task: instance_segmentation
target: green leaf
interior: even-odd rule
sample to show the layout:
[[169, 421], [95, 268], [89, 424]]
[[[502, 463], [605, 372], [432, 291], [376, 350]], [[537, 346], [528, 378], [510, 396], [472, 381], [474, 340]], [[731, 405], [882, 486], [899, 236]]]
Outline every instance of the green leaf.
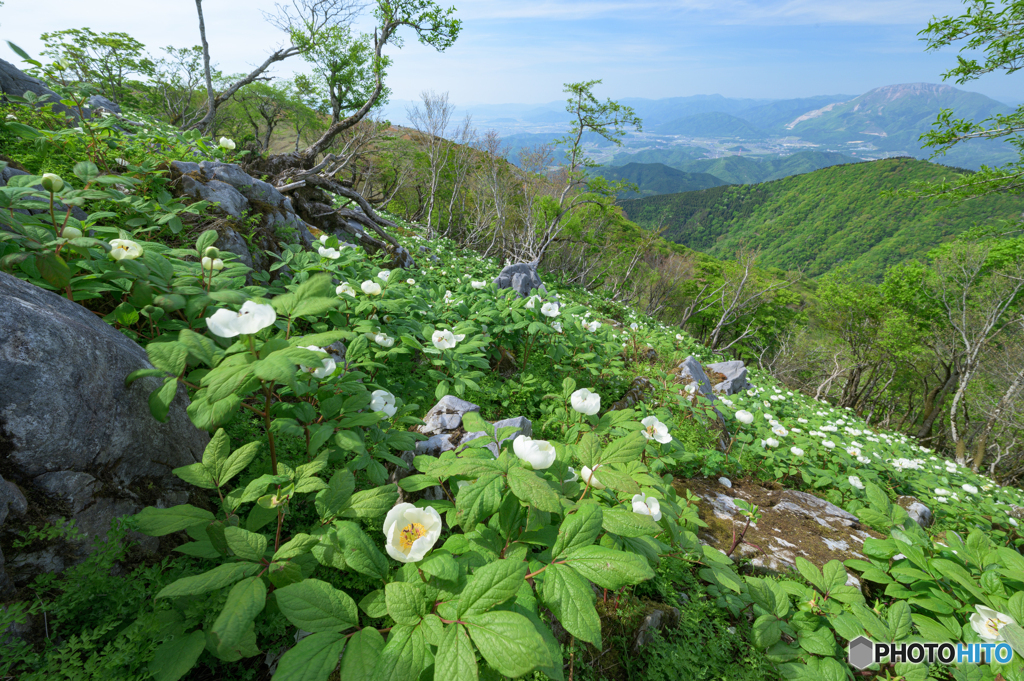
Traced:
[[766, 649], [780, 640], [782, 632], [780, 621], [774, 614], [770, 613], [761, 616], [756, 619], [752, 627], [753, 639], [754, 645], [761, 649]]
[[837, 648], [832, 630], [826, 626], [819, 629], [812, 631], [803, 630], [798, 632], [798, 640], [800, 647], [809, 652], [816, 655], [827, 656], [834, 656], [837, 652]]
[[177, 681], [193, 668], [205, 647], [205, 635], [203, 631], [197, 630], [187, 634], [180, 634], [163, 642], [155, 649], [153, 659], [148, 663], [148, 668], [153, 677], [154, 681]]
[[174, 475], [186, 482], [200, 488], [207, 489], [215, 489], [217, 485], [206, 468], [203, 463], [195, 463], [187, 466], [176, 468], [171, 471]]
[[601, 587], [611, 589], [618, 589], [624, 586], [636, 584], [654, 577], [654, 573], [647, 561], [640, 556], [600, 546], [587, 546], [575, 550], [566, 557], [565, 563], [578, 571], [582, 576]]
[[326, 488], [317, 493], [315, 500], [315, 506], [321, 519], [328, 519], [337, 515], [352, 496], [355, 485], [355, 476], [347, 469], [340, 469], [333, 474]]
[[801, 556], [795, 557], [795, 565], [802, 576], [810, 583], [821, 592], [827, 591], [824, 580], [821, 573], [815, 565]]
[[600, 445], [597, 438], [593, 432], [587, 432], [576, 446], [576, 453], [577, 457], [584, 466], [591, 468], [600, 461]]
[[229, 526], [224, 531], [228, 546], [233, 553], [240, 558], [251, 561], [261, 561], [265, 556], [267, 545], [267, 537], [238, 527]]
[[198, 525], [208, 523], [214, 520], [214, 515], [208, 511], [186, 504], [163, 509], [152, 507], [146, 507], [134, 517], [136, 522], [138, 531], [148, 536], [162, 536]]
[[149, 361], [156, 367], [176, 376], [180, 375], [185, 370], [188, 354], [188, 348], [183, 343], [175, 342], [155, 342], [147, 345], [146, 350]]
[[218, 486], [224, 485], [249, 465], [262, 446], [262, 441], [257, 440], [249, 443], [237, 449], [219, 466], [215, 476]]
[[507, 479], [512, 492], [521, 500], [525, 501], [539, 510], [551, 512], [560, 512], [562, 508], [559, 495], [548, 483], [533, 472], [514, 465], [509, 471]]
[[558, 535], [552, 547], [552, 555], [555, 560], [579, 548], [592, 545], [603, 528], [603, 513], [601, 507], [593, 501], [587, 501], [580, 504], [574, 512], [566, 515], [558, 530]]
[[393, 582], [385, 585], [385, 602], [388, 614], [399, 624], [414, 626], [418, 624], [426, 613], [426, 604], [423, 593], [413, 584], [406, 582]]
[[341, 663], [340, 678], [346, 681], [374, 681], [373, 674], [385, 644], [384, 638], [375, 628], [365, 627], [353, 635], [350, 639]]
[[640, 493], [640, 488], [631, 475], [621, 470], [603, 464], [596, 475], [601, 483], [608, 488], [625, 494], [632, 495]]
[[466, 433], [483, 432], [488, 436], [493, 436], [494, 430], [493, 426], [483, 419], [479, 412], [472, 411], [465, 413], [462, 417], [462, 426]]
[[308, 552], [316, 545], [319, 544], [319, 538], [302, 533], [299, 533], [279, 548], [274, 554], [272, 560], [277, 561], [287, 560]]
[[383, 648], [371, 678], [375, 681], [416, 681], [423, 670], [428, 649], [421, 628], [397, 625], [390, 632], [387, 643]]
[[473, 642], [489, 665], [501, 674], [515, 678], [529, 673], [538, 667], [547, 664], [548, 653], [544, 640], [527, 618], [517, 613], [504, 611], [479, 612], [467, 618], [465, 624]]
[[272, 681], [325, 681], [338, 666], [339, 658], [345, 648], [346, 637], [336, 632], [318, 632], [304, 638], [283, 654], [279, 661]]
[[662, 530], [649, 515], [639, 514], [625, 508], [616, 507], [603, 510], [603, 530], [625, 537], [637, 537], [657, 534]]
[[1024, 629], [1018, 624], [1008, 624], [1000, 627], [999, 632], [1014, 651], [1016, 655], [1020, 656], [1024, 655]]
[[326, 582], [315, 579], [307, 579], [275, 590], [277, 605], [288, 620], [298, 628], [311, 632], [339, 632], [358, 625], [358, 613], [356, 603], [348, 594], [335, 588]]
[[361, 491], [352, 495], [347, 508], [341, 515], [345, 517], [355, 517], [373, 520], [385, 515], [395, 504], [398, 498], [397, 486], [392, 484]]
[[891, 604], [887, 612], [887, 616], [890, 633], [890, 640], [897, 641], [901, 640], [910, 635], [912, 626], [911, 611], [910, 605], [906, 601], [898, 600]]
[[594, 595], [589, 583], [571, 568], [553, 563], [544, 571], [544, 579], [541, 591], [541, 597], [545, 605], [550, 608], [564, 628], [572, 635], [597, 647], [601, 648], [601, 627], [600, 620], [594, 605]]
[[386, 579], [390, 573], [389, 565], [387, 560], [374, 543], [359, 526], [347, 521], [336, 521], [334, 525], [346, 564], [353, 569], [362, 574], [382, 580]]
[[148, 403], [152, 416], [158, 421], [162, 423], [166, 423], [170, 406], [177, 392], [177, 378], [168, 378], [160, 388], [151, 392], [148, 399]]
[[383, 590], [378, 589], [369, 593], [359, 602], [359, 606], [369, 617], [376, 618], [381, 618], [387, 615], [387, 608]]
[[209, 631], [217, 642], [217, 648], [230, 648], [241, 642], [246, 633], [250, 629], [255, 618], [264, 608], [266, 600], [266, 587], [260, 577], [254, 576], [243, 580], [234, 585], [229, 593], [224, 608]]
[[206, 248], [215, 244], [219, 237], [217, 230], [213, 229], [209, 229], [200, 234], [196, 241], [196, 249], [200, 256]]
[[52, 251], [44, 253], [40, 254], [35, 257], [35, 265], [43, 279], [55, 288], [61, 290], [65, 289], [71, 283], [71, 271], [65, 260]]
[[420, 563], [420, 569], [426, 574], [434, 576], [446, 581], [456, 581], [459, 576], [459, 567], [457, 563], [450, 553], [441, 549], [436, 549]]
[[615, 440], [605, 447], [597, 459], [597, 463], [605, 464], [616, 463], [627, 463], [633, 461], [639, 461], [647, 442], [642, 431], [635, 431], [628, 435]]
[[463, 624], [455, 624], [446, 628], [435, 658], [434, 679], [448, 679], [462, 681], [475, 681], [478, 677], [478, 668], [475, 653], [468, 632]]
[[524, 562], [500, 559], [478, 568], [459, 597], [458, 614], [460, 618], [485, 611], [513, 597], [519, 589], [527, 572], [528, 565]]
[[297, 562], [293, 561], [286, 561], [284, 562], [272, 562], [268, 567], [267, 572], [267, 576], [274, 587], [279, 589], [300, 582], [304, 579], [301, 565]]
[[476, 527], [477, 523], [482, 522], [498, 511], [502, 500], [502, 491], [504, 487], [503, 478], [499, 473], [481, 475], [475, 482], [461, 487], [458, 491], [456, 497], [456, 522], [466, 531], [470, 531]]

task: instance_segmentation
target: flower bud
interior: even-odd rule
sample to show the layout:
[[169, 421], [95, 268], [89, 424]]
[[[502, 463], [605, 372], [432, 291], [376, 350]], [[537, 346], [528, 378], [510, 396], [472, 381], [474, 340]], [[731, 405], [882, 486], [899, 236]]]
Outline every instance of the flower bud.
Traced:
[[60, 176], [52, 173], [46, 173], [42, 175], [41, 184], [45, 191], [53, 193], [59, 192], [64, 187], [64, 182]]
[[73, 239], [78, 238], [82, 236], [82, 231], [77, 228], [69, 226], [64, 226], [62, 233], [63, 238], [68, 239]]
[[203, 257], [201, 261], [203, 270], [208, 270], [212, 269], [212, 259], [209, 257]]
[[211, 258], [215, 258], [219, 256], [220, 252], [215, 246], [210, 246], [204, 249], [203, 255]]
[[218, 272], [224, 268], [224, 264], [221, 259], [217, 258], [212, 261], [212, 268]]

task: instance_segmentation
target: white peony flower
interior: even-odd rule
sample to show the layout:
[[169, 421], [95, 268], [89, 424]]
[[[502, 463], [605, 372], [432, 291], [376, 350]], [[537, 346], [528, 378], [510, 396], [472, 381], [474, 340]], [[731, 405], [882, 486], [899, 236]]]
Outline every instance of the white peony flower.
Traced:
[[[561, 323], [557, 321], [553, 321], [555, 322], [551, 322], [552, 329], [553, 327], [557, 333], [562, 333], [563, 329]], [[486, 329], [484, 332], [486, 333]]]
[[454, 348], [457, 343], [457, 339], [453, 333], [449, 330], [436, 329], [433, 333], [431, 339], [433, 344], [438, 350], [442, 350]]
[[371, 393], [372, 398], [369, 407], [370, 410], [376, 412], [383, 412], [390, 418], [396, 413], [397, 409], [395, 396], [389, 392], [384, 390], [376, 390]]
[[803, 456], [804, 454], [804, 450], [798, 447], [793, 446], [790, 451], [795, 455], [798, 456]]
[[659, 421], [657, 417], [652, 415], [641, 420], [641, 424], [645, 426], [645, 430], [641, 432], [647, 440], [653, 439], [660, 443], [664, 444], [672, 441], [672, 437], [669, 433], [666, 425]]
[[535, 440], [525, 435], [519, 435], [513, 441], [513, 451], [518, 458], [531, 464], [534, 470], [542, 470], [550, 467], [556, 458], [556, 450], [548, 441], [540, 440]]
[[61, 236], [66, 239], [73, 239], [81, 237], [82, 233], [80, 229], [70, 226], [65, 226], [62, 231]]
[[535, 295], [530, 297], [524, 306], [528, 309], [534, 309], [536, 301], [542, 300], [541, 298]]
[[589, 332], [594, 332], [600, 328], [601, 324], [597, 320], [589, 322], [584, 322], [582, 325], [583, 329]]
[[559, 309], [558, 303], [545, 303], [541, 308], [541, 313], [546, 316], [551, 317], [555, 317], [560, 314]]
[[390, 510], [385, 519], [383, 529], [386, 539], [386, 550], [391, 557], [403, 563], [417, 562], [422, 559], [438, 539], [442, 529], [441, 517], [434, 508], [427, 506], [419, 509], [410, 503], [400, 503]]
[[779, 446], [780, 443], [777, 439], [769, 437], [763, 441], [764, 446], [771, 448], [775, 448]]
[[406, 280], [406, 283], [409, 285], [415, 285], [415, 280], [411, 278], [410, 278]]
[[822, 442], [822, 445], [829, 449], [833, 449], [835, 447], [835, 443], [830, 440], [826, 440]]
[[571, 406], [576, 411], [585, 415], [595, 415], [600, 409], [600, 395], [585, 388], [581, 388], [573, 393], [570, 397]]
[[780, 425], [777, 425], [772, 428], [772, 433], [780, 437], [785, 437], [789, 434], [786, 428]]
[[370, 280], [366, 280], [361, 284], [361, 288], [364, 293], [368, 295], [380, 295], [382, 290], [381, 286], [377, 283]]
[[681, 341], [683, 340], [683, 336], [680, 334], [676, 334], [676, 339], [677, 341]]
[[470, 281], [471, 285], [473, 289], [477, 289], [478, 290], [483, 288], [487, 285], [487, 281]]
[[387, 282], [390, 276], [391, 272], [388, 270], [383, 270], [378, 273], [377, 277], [383, 281]]
[[861, 490], [865, 489], [865, 486], [857, 476], [849, 476], [848, 479], [849, 483], [854, 487]]
[[1008, 615], [1001, 613], [982, 605], [975, 605], [976, 613], [970, 617], [970, 622], [973, 629], [977, 632], [979, 636], [987, 641], [994, 642], [1004, 640], [1000, 630], [1007, 624], [1016, 624], [1016, 621]]
[[734, 415], [736, 419], [742, 423], [746, 424], [750, 424], [753, 422], [754, 418], [753, 414], [746, 410], [738, 410]]
[[226, 137], [221, 137], [218, 146], [224, 149], [229, 150], [233, 150], [237, 147], [234, 141]]
[[349, 283], [345, 282], [336, 288], [336, 294], [339, 296], [343, 295], [347, 295], [353, 297], [357, 295], [355, 290]]
[[579, 478], [579, 476], [575, 469], [570, 465], [567, 470], [569, 477], [562, 481], [565, 483], [569, 483], [577, 481]]
[[140, 245], [133, 241], [125, 239], [114, 239], [109, 242], [112, 249], [110, 253], [111, 257], [115, 260], [133, 260], [143, 255], [143, 250]]
[[654, 497], [646, 497], [642, 494], [637, 494], [632, 497], [632, 506], [634, 513], [651, 516], [654, 521], [659, 521], [662, 516], [660, 509], [660, 503], [658, 499]]
[[963, 484], [962, 489], [972, 494], [977, 494], [979, 489], [975, 486], [970, 484]]
[[385, 333], [379, 333], [375, 335], [374, 340], [377, 344], [385, 348], [389, 348], [394, 347], [395, 339], [390, 337]]
[[634, 322], [630, 324], [630, 328], [633, 330], [637, 330], [639, 327], [637, 323], [635, 322]]
[[216, 335], [226, 338], [230, 338], [243, 334], [253, 334], [274, 324], [276, 320], [276, 313], [271, 305], [265, 304], [258, 304], [252, 301], [246, 301], [237, 313], [226, 309], [220, 309], [206, 320], [207, 327]]
[[327, 248], [323, 246], [318, 247], [318, 252], [320, 256], [325, 258], [332, 259], [338, 259], [340, 256], [340, 250], [333, 248]]
[[[303, 365], [299, 365], [301, 371], [312, 374], [316, 378], [323, 378], [333, 373], [336, 368], [336, 362], [332, 357], [323, 358], [321, 367], [317, 368], [307, 367]], [[299, 346], [315, 352], [325, 352], [323, 348], [312, 345], [310, 346]]]
[[601, 464], [597, 464], [593, 470], [586, 466], [582, 467], [581, 476], [585, 482], [595, 489], [602, 490], [606, 488], [598, 479], [595, 474], [596, 470], [601, 467]]

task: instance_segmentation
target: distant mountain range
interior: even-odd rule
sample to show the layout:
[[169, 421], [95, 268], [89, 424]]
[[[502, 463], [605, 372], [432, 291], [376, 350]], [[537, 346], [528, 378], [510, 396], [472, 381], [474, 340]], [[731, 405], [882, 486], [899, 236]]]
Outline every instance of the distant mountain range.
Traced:
[[855, 273], [869, 280], [881, 280], [887, 267], [905, 260], [923, 257], [930, 249], [974, 226], [1018, 217], [1024, 209], [1024, 197], [994, 194], [942, 210], [942, 202], [882, 194], [886, 191], [911, 187], [914, 182], [947, 179], [965, 171], [907, 158], [893, 158], [830, 167], [761, 184], [715, 187], [699, 191], [619, 201], [628, 218], [645, 227], [665, 226], [667, 238], [719, 258], [732, 258], [741, 246], [760, 249], [762, 266], [801, 270], [809, 276], [818, 276], [842, 264], [849, 264]]

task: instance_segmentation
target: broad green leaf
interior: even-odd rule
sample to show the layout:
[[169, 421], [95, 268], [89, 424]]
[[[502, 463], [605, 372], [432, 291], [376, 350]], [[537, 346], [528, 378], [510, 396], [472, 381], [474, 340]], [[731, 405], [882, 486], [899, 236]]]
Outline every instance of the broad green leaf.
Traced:
[[319, 516], [323, 519], [334, 517], [341, 510], [351, 497], [355, 486], [355, 476], [347, 469], [340, 469], [333, 474], [326, 488], [317, 493], [315, 500], [315, 505]]
[[399, 624], [414, 626], [418, 624], [427, 611], [424, 595], [415, 585], [407, 582], [393, 582], [385, 585], [385, 602], [388, 614]]
[[795, 557], [795, 564], [798, 570], [803, 577], [816, 588], [823, 593], [828, 590], [825, 585], [826, 583], [821, 573], [815, 565], [801, 556]]
[[296, 557], [297, 556], [306, 553], [319, 543], [319, 538], [305, 534], [299, 533], [279, 548], [273, 556], [273, 561], [280, 561]]
[[513, 597], [519, 589], [527, 572], [527, 563], [512, 560], [500, 559], [478, 568], [459, 597], [458, 614], [460, 618], [483, 612]]
[[499, 473], [481, 475], [474, 483], [462, 486], [458, 491], [456, 497], [456, 522], [466, 531], [471, 531], [480, 522], [484, 521], [496, 512], [501, 504], [504, 485], [503, 478]]
[[1000, 628], [999, 633], [1003, 635], [1004, 639], [1010, 646], [1016, 655], [1024, 655], [1024, 629], [1018, 624], [1007, 624]]
[[395, 504], [398, 498], [397, 486], [392, 484], [354, 493], [348, 503], [348, 507], [340, 514], [344, 517], [356, 517], [366, 519], [375, 519], [385, 515]]
[[224, 607], [209, 631], [218, 643], [218, 648], [230, 648], [241, 642], [246, 633], [250, 629], [255, 618], [264, 608], [266, 600], [266, 587], [260, 577], [253, 576], [243, 580], [234, 585], [230, 591]]
[[635, 431], [626, 436], [616, 439], [606, 446], [597, 458], [597, 462], [602, 464], [619, 463], [626, 463], [639, 460], [647, 442], [642, 431]]
[[621, 507], [603, 509], [603, 530], [625, 537], [638, 537], [646, 535], [654, 535], [660, 533], [661, 529], [650, 515], [639, 514]]
[[216, 472], [216, 479], [219, 485], [224, 485], [249, 465], [262, 446], [262, 441], [257, 440], [249, 443], [235, 450], [223, 463]]
[[809, 652], [816, 655], [827, 656], [833, 656], [837, 653], [837, 648], [832, 630], [828, 626], [824, 626], [816, 630], [811, 631], [805, 630], [798, 631], [798, 640], [800, 647]]
[[548, 655], [544, 641], [531, 622], [521, 614], [504, 611], [479, 612], [467, 617], [465, 623], [472, 640], [488, 664], [501, 674], [515, 678], [525, 675], [547, 662]]
[[426, 558], [420, 564], [420, 569], [426, 574], [434, 576], [446, 581], [454, 581], [458, 579], [459, 575], [459, 567], [457, 563], [450, 553], [441, 549], [436, 549]]
[[761, 649], [765, 649], [773, 645], [780, 640], [782, 632], [780, 620], [772, 613], [762, 615], [756, 619], [752, 627], [753, 639], [754, 645]]
[[434, 679], [449, 679], [461, 681], [475, 681], [478, 677], [478, 668], [475, 653], [466, 628], [460, 624], [453, 624], [446, 628], [435, 657], [435, 664]]
[[347, 521], [336, 521], [334, 525], [346, 564], [353, 569], [362, 574], [382, 580], [387, 579], [390, 572], [388, 561], [373, 542], [359, 526]]
[[267, 537], [247, 530], [240, 527], [229, 526], [224, 529], [225, 538], [228, 546], [233, 553], [240, 558], [251, 561], [259, 561], [264, 558], [267, 547]]
[[624, 586], [636, 584], [654, 577], [654, 573], [647, 561], [640, 556], [600, 546], [587, 546], [575, 550], [566, 557], [564, 561], [587, 579], [601, 587], [611, 589], [618, 589]]
[[887, 614], [888, 623], [890, 632], [890, 640], [897, 641], [901, 640], [910, 635], [912, 623], [910, 606], [906, 601], [898, 600], [890, 604]]
[[600, 445], [597, 438], [593, 432], [587, 432], [577, 445], [575, 449], [576, 455], [582, 465], [593, 468], [595, 464], [600, 462]]
[[340, 677], [346, 681], [375, 681], [373, 674], [385, 644], [384, 638], [375, 628], [365, 627], [353, 635], [350, 639], [341, 662]]
[[848, 579], [848, 575], [844, 567], [840, 561], [836, 560], [831, 560], [824, 565], [822, 570], [823, 578], [825, 583], [826, 591], [831, 592], [841, 587], [845, 586]]
[[419, 676], [424, 666], [428, 649], [421, 628], [397, 625], [390, 632], [386, 644], [381, 651], [371, 678], [375, 681], [415, 681]]
[[203, 463], [196, 463], [174, 469], [170, 472], [184, 481], [197, 487], [205, 489], [214, 489], [218, 486]]
[[507, 480], [512, 491], [519, 499], [525, 501], [539, 510], [551, 512], [560, 512], [562, 508], [559, 495], [548, 483], [533, 472], [514, 465], [508, 472]]
[[177, 681], [190, 671], [194, 666], [205, 647], [205, 635], [203, 631], [197, 630], [187, 634], [181, 634], [163, 642], [155, 649], [153, 659], [148, 663], [148, 668], [153, 677], [154, 681]]
[[148, 506], [135, 516], [138, 531], [149, 536], [162, 536], [201, 524], [205, 524], [214, 520], [214, 515], [208, 511], [185, 504], [163, 509]]
[[303, 581], [303, 573], [301, 565], [296, 561], [286, 561], [284, 562], [272, 562], [267, 569], [267, 575], [272, 584], [276, 588], [283, 588], [289, 585]]
[[601, 648], [601, 622], [594, 605], [594, 595], [589, 583], [571, 568], [553, 563], [545, 570], [541, 593], [541, 597], [545, 605], [550, 608], [564, 628], [572, 635], [597, 647]]
[[151, 392], [148, 399], [148, 403], [151, 413], [156, 420], [166, 424], [171, 403], [177, 393], [177, 378], [169, 378], [164, 382], [160, 388]]
[[467, 433], [484, 432], [488, 436], [493, 436], [494, 430], [493, 426], [485, 421], [478, 412], [472, 411], [465, 413], [462, 417], [462, 427]]
[[288, 620], [298, 628], [311, 632], [339, 632], [358, 625], [358, 613], [356, 604], [349, 595], [318, 579], [307, 579], [276, 590], [275, 595], [278, 607]]
[[383, 589], [378, 589], [366, 595], [359, 603], [359, 607], [369, 616], [373, 618], [381, 618], [387, 615], [387, 608]]
[[600, 533], [603, 525], [603, 513], [601, 508], [598, 504], [591, 501], [587, 501], [580, 504], [575, 511], [565, 517], [559, 528], [557, 538], [552, 548], [552, 556], [556, 559], [576, 549], [591, 545]]
[[339, 659], [346, 644], [346, 637], [336, 632], [319, 632], [305, 637], [283, 654], [278, 663], [272, 681], [326, 681], [338, 666]]

